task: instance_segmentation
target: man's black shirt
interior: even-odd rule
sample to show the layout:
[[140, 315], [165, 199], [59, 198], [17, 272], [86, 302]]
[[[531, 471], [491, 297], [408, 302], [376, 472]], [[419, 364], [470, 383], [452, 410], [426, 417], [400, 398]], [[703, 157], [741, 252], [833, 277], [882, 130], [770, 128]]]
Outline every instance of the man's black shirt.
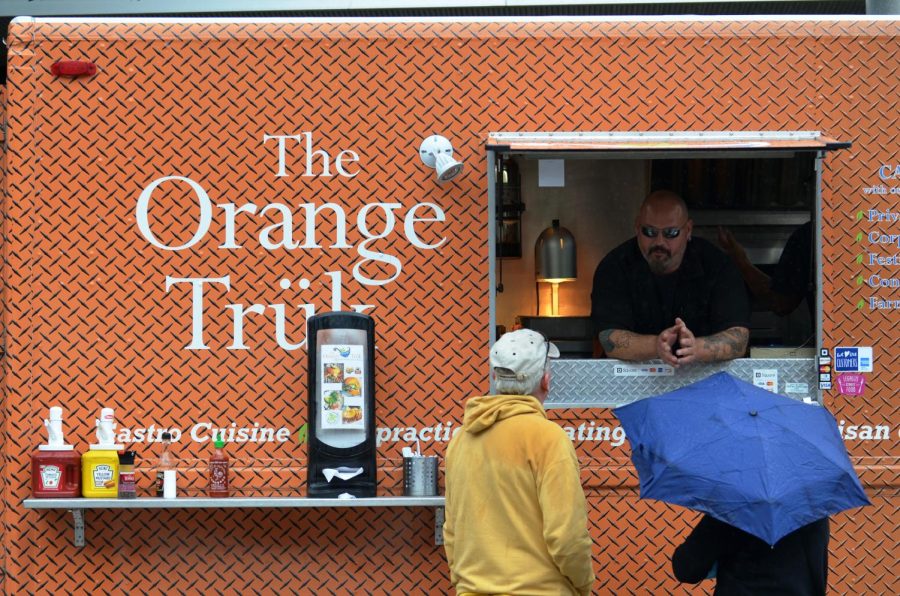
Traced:
[[738, 270], [726, 255], [709, 242], [701, 238], [694, 238], [688, 243], [681, 266], [675, 273], [660, 277], [653, 273], [640, 251], [636, 239], [632, 238], [611, 251], [597, 267], [593, 281], [591, 317], [597, 332], [609, 329], [618, 329], [646, 335], [656, 335], [675, 324], [675, 317], [680, 317], [696, 337], [704, 337], [736, 326], [749, 327], [750, 303], [745, 286]]

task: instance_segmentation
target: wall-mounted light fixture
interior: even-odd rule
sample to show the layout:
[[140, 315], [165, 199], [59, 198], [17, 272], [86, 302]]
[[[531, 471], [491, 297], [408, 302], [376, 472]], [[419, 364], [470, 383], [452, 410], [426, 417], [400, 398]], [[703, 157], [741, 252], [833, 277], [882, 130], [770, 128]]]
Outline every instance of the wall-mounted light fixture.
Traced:
[[[576, 268], [576, 247], [573, 235], [565, 228], [560, 227], [559, 220], [553, 220], [552, 225], [543, 231], [538, 238], [535, 247], [535, 266], [537, 282], [551, 283], [551, 316], [559, 316], [558, 288], [559, 283], [575, 281], [577, 275]], [[538, 301], [538, 312], [540, 306]]]
[[422, 160], [427, 166], [435, 169], [437, 174], [438, 180], [441, 183], [449, 181], [461, 174], [463, 170], [463, 163], [453, 159], [453, 150], [450, 141], [445, 137], [438, 135], [432, 135], [424, 139], [419, 149], [419, 153]]

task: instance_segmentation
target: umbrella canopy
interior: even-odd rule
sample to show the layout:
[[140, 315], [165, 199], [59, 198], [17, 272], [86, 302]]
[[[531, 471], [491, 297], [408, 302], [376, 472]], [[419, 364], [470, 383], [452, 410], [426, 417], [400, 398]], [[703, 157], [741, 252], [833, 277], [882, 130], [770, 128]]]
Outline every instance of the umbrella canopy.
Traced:
[[615, 409], [631, 445], [633, 462], [638, 472], [641, 497], [655, 499], [701, 511], [758, 537], [772, 545], [788, 533], [811, 522], [843, 510], [870, 504], [850, 461], [833, 416], [823, 407], [777, 395], [722, 372], [695, 383], [662, 395], [643, 399]]

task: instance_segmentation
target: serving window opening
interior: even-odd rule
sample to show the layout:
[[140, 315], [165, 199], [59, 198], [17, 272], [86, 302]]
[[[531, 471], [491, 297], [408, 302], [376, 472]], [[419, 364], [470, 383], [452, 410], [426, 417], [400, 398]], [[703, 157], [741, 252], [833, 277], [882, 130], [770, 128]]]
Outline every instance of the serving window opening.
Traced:
[[[814, 358], [821, 342], [821, 264], [820, 197], [821, 161], [829, 150], [845, 146], [813, 133], [683, 133], [666, 133], [655, 139], [652, 134], [602, 133], [497, 133], [490, 136], [488, 147], [492, 189], [492, 341], [501, 333], [521, 326], [539, 330], [556, 343], [566, 359], [604, 358], [590, 320], [592, 283], [596, 267], [608, 252], [635, 235], [634, 222], [641, 202], [652, 190], [671, 190], [683, 197], [693, 221], [693, 237], [703, 238], [732, 255], [737, 265], [740, 255], [747, 257], [740, 267], [752, 304], [747, 358]], [[574, 239], [575, 277], [546, 282], [540, 271], [548, 266], [541, 247], [543, 236], [560, 237], [558, 230]], [[774, 282], [782, 296], [760, 291]]]

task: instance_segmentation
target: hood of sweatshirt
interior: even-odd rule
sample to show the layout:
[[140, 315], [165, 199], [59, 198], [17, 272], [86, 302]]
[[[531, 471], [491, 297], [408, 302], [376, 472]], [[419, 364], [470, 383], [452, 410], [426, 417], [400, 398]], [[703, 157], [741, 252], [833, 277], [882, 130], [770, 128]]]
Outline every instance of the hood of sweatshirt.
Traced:
[[534, 396], [512, 395], [497, 395], [493, 396], [484, 396], [472, 398], [467, 402], [464, 414], [463, 427], [469, 433], [476, 434], [488, 429], [499, 421], [520, 415], [533, 414], [538, 414], [546, 418], [545, 410], [539, 401]]

